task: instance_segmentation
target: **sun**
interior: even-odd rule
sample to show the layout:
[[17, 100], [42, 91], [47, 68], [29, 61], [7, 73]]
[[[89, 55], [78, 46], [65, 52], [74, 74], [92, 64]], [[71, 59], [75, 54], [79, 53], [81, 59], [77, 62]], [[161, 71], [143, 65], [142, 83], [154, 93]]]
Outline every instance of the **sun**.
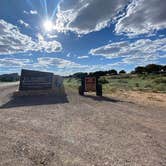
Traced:
[[43, 26], [46, 32], [47, 30], [48, 32], [52, 31], [54, 26], [52, 22], [53, 21], [47, 20], [46, 19], [43, 23]]

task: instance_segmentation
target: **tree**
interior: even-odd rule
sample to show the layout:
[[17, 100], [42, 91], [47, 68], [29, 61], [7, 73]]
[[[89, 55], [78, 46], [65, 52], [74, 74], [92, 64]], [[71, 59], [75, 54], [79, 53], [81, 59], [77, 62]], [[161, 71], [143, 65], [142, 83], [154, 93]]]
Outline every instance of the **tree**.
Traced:
[[73, 74], [74, 79], [75, 78], [79, 78], [80, 79], [85, 77], [89, 74], [88, 73], [84, 73], [81, 72]]
[[91, 73], [88, 75], [97, 77], [104, 76], [106, 75], [106, 72], [104, 71], [98, 71]]
[[139, 66], [135, 68], [135, 73], [137, 74], [141, 74], [146, 73], [146, 71], [145, 67], [141, 66]]
[[135, 71], [131, 71], [130, 74], [135, 74]]
[[162, 67], [163, 66], [154, 64], [150, 64], [146, 66], [145, 65], [145, 69], [147, 73], [159, 73], [162, 69]]
[[126, 74], [126, 71], [125, 70], [121, 70], [120, 72], [119, 70], [119, 74]]
[[118, 74], [116, 70], [114, 69], [110, 70], [108, 72], [109, 75], [117, 75]]
[[162, 66], [161, 70], [164, 72], [166, 72], [166, 65], [164, 66]]

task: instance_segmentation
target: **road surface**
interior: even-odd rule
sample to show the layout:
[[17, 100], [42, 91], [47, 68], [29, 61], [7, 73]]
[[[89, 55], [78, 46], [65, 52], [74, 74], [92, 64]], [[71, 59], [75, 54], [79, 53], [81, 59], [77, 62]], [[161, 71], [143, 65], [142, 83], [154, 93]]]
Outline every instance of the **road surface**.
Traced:
[[166, 165], [166, 109], [159, 107], [145, 106], [114, 98], [102, 97], [104, 98], [89, 95], [85, 97], [79, 96], [76, 92], [69, 90], [66, 92], [67, 96], [65, 97], [58, 98], [54, 96], [37, 97], [27, 98], [29, 97], [14, 98], [10, 95], [18, 88], [16, 84], [7, 86], [3, 85], [0, 86], [0, 102], [1, 106], [0, 111], [0, 166], [162, 166]]

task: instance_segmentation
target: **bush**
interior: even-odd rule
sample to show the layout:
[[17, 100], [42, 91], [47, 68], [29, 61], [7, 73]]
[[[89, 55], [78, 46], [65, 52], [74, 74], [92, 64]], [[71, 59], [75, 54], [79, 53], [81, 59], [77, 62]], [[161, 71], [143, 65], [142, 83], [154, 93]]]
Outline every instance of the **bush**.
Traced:
[[135, 68], [135, 73], [138, 74], [142, 74], [146, 72], [146, 71], [145, 67], [141, 66], [139, 66]]
[[144, 88], [150, 88], [154, 87], [150, 84], [148, 84], [144, 86], [146, 87]]
[[129, 82], [126, 80], [121, 79], [120, 78], [119, 83], [127, 84]]
[[117, 75], [118, 74], [116, 70], [114, 69], [110, 70], [108, 72], [109, 75]]
[[147, 79], [147, 75], [144, 74], [140, 77], [144, 80]]
[[162, 67], [163, 66], [154, 64], [150, 64], [146, 66], [145, 65], [145, 69], [147, 73], [159, 73], [162, 69]]
[[126, 71], [124, 70], [122, 70], [118, 73], [121, 74], [126, 74]]
[[161, 86], [161, 84], [157, 86], [154, 88], [157, 92], [158, 91], [166, 92], [166, 88], [163, 86]]
[[163, 83], [165, 84], [166, 82], [166, 78], [156, 78], [155, 80], [154, 78], [154, 83], [160, 84]]
[[99, 83], [104, 84], [106, 84], [110, 82], [104, 77], [103, 77], [99, 79]]

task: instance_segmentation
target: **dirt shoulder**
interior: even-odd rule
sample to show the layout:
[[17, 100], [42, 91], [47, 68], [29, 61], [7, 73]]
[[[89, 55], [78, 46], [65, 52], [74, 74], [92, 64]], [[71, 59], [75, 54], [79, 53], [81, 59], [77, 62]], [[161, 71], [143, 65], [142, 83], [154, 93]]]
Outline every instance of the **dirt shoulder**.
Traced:
[[110, 96], [118, 98], [122, 100], [123, 100], [136, 103], [140, 105], [151, 106], [161, 107], [166, 108], [166, 93], [155, 93], [151, 92], [135, 91], [130, 91], [120, 90], [122, 91], [117, 91], [106, 96]]

